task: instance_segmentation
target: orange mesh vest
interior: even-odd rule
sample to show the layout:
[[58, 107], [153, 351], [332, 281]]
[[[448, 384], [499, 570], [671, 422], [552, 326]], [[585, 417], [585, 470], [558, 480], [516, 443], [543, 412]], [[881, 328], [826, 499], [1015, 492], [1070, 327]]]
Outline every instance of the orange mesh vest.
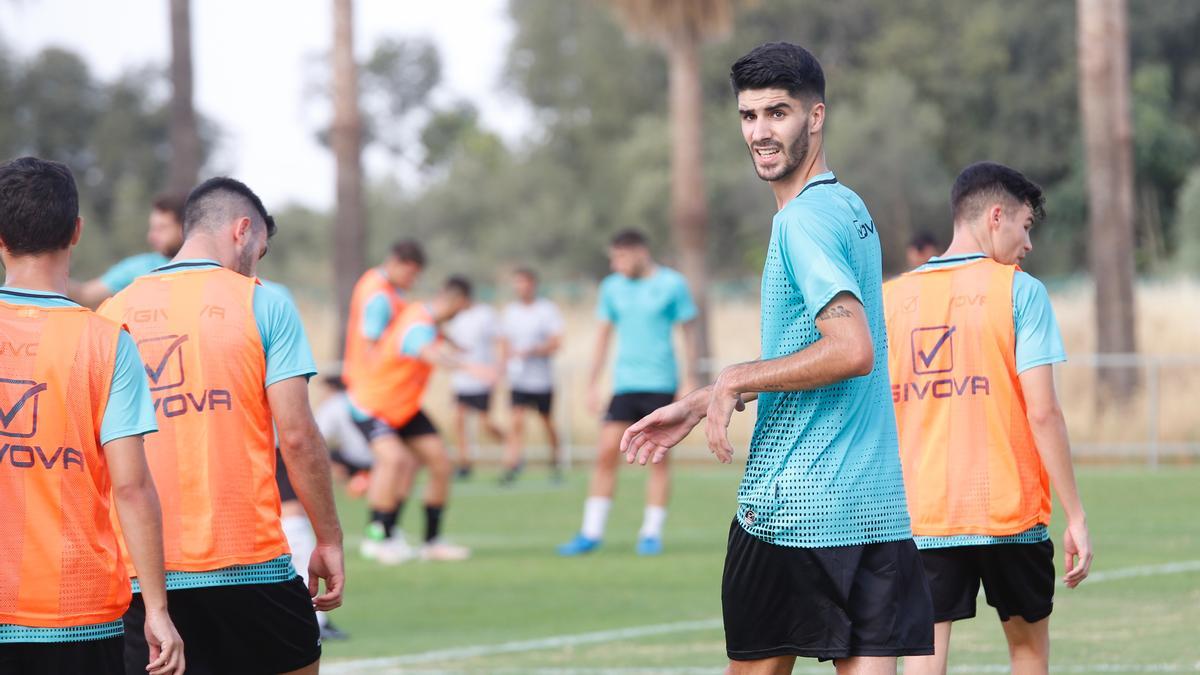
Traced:
[[363, 313], [368, 302], [379, 292], [385, 293], [391, 302], [392, 318], [398, 317], [406, 304], [401, 296], [378, 269], [373, 268], [367, 271], [356, 284], [352, 294], [347, 325], [343, 361], [343, 381], [348, 384], [368, 360], [373, 343], [362, 335]]
[[1002, 536], [1016, 534], [1049, 521], [1051, 506], [1049, 479], [1034, 444], [1016, 368], [1012, 289], [1016, 267], [985, 259], [954, 266], [908, 273], [884, 285], [889, 347], [889, 364], [907, 497], [915, 536], [969, 534]]
[[413, 303], [408, 305], [391, 324], [380, 339], [376, 356], [359, 377], [349, 384], [350, 399], [365, 412], [397, 428], [403, 426], [419, 412], [425, 389], [433, 369], [431, 364], [419, 359], [401, 354], [401, 342], [410, 327], [435, 324], [427, 307], [422, 303]]
[[165, 569], [192, 572], [267, 561], [289, 552], [280, 524], [280, 501], [275, 480], [275, 454], [272, 421], [264, 386], [266, 365], [264, 351], [253, 313], [253, 294], [258, 281], [226, 269], [207, 268], [141, 277], [101, 306], [101, 314], [126, 322], [134, 336], [146, 368], [160, 431], [147, 437], [145, 452], [162, 504]]
[[0, 622], [39, 627], [67, 627], [114, 621], [122, 616], [130, 603], [130, 587], [116, 535], [110, 520], [110, 479], [100, 443], [100, 429], [111, 386], [120, 327], [81, 307], [45, 308], [0, 303], [0, 552]]

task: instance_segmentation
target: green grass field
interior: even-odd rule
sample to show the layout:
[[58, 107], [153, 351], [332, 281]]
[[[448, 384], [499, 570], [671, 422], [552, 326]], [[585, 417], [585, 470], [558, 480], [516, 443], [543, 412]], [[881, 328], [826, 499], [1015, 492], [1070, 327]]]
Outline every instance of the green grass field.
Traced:
[[[694, 464], [678, 467], [663, 556], [645, 560], [632, 553], [642, 505], [643, 470], [624, 469], [604, 548], [584, 559], [561, 559], [553, 549], [577, 530], [586, 475], [579, 469], [564, 486], [552, 486], [533, 468], [514, 489], [501, 489], [487, 472], [457, 486], [448, 518], [448, 536], [475, 549], [473, 559], [460, 563], [411, 563], [387, 569], [362, 560], [356, 553], [365, 507], [361, 502], [342, 500], [341, 514], [348, 533], [348, 589], [344, 605], [333, 618], [353, 639], [326, 645], [323, 673], [661, 673], [721, 673], [725, 664], [719, 594], [724, 548], [741, 468]], [[1081, 468], [1080, 479], [1097, 556], [1092, 578], [1072, 592], [1060, 587], [1052, 620], [1053, 666], [1056, 673], [1200, 672], [1200, 468], [1168, 466], [1155, 472], [1135, 467]], [[951, 657], [952, 672], [1006, 672], [1007, 654], [996, 614], [980, 599], [979, 617], [955, 625]], [[421, 530], [423, 518], [419, 504], [410, 504], [403, 520], [411, 537]], [[795, 672], [833, 672], [830, 666], [801, 660]], [[1054, 524], [1055, 544], [1061, 543], [1061, 524]]]

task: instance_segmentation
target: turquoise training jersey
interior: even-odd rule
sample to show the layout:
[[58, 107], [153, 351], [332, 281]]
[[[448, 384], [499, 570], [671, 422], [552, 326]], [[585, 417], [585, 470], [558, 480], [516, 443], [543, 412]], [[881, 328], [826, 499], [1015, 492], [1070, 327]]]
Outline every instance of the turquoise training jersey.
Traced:
[[[1067, 360], [1063, 341], [1048, 293], [1042, 283], [1028, 273], [1018, 270], [1014, 275], [1012, 292], [1016, 366], [1018, 374], [1035, 367], [1062, 362]], [[914, 540], [919, 549], [924, 549], [979, 545], [1040, 543], [1051, 538], [1047, 524], [1038, 524], [1020, 533], [1002, 536], [973, 534], [942, 536], [915, 536]], [[934, 257], [917, 271], [938, 268], [956, 267], [986, 257], [981, 253], [945, 257]]]
[[872, 219], [861, 199], [828, 172], [815, 177], [774, 218], [762, 280], [761, 303], [762, 359], [785, 357], [809, 347], [821, 337], [814, 318], [837, 294], [850, 293], [863, 304], [874, 346], [874, 368], [870, 374], [807, 391], [761, 393], [746, 469], [738, 494], [738, 521], [748, 533], [775, 545], [810, 548], [870, 544], [911, 538], [888, 371], [887, 341], [882, 300], [881, 244]]
[[633, 393], [675, 393], [680, 384], [672, 336], [673, 325], [693, 320], [698, 313], [685, 279], [680, 273], [667, 267], [657, 266], [649, 276], [635, 279], [612, 273], [601, 282], [596, 316], [614, 325], [617, 338], [617, 352], [613, 376], [614, 394]]
[[144, 275], [169, 262], [167, 257], [155, 252], [148, 252], [127, 257], [110, 267], [100, 278], [101, 283], [113, 294], [125, 289], [138, 277]]

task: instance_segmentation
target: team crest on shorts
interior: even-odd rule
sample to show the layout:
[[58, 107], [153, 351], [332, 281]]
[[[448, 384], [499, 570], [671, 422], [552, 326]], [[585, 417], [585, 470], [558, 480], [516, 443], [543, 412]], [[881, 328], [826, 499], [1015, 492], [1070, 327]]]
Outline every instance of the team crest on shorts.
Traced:
[[743, 518], [747, 526], [754, 526], [756, 519], [756, 514], [753, 509], [748, 507], [743, 514]]

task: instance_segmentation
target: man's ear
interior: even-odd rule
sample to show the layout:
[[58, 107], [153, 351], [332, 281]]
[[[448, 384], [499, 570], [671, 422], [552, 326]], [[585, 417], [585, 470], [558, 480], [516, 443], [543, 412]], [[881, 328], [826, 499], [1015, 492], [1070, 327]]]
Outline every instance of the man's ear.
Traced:
[[234, 240], [239, 243], [249, 236], [251, 232], [253, 224], [250, 218], [244, 216], [237, 221], [232, 229], [233, 229]]
[[1003, 207], [999, 204], [994, 204], [989, 207], [987, 214], [987, 223], [989, 230], [996, 230], [1000, 229], [1003, 217]]
[[84, 220], [80, 215], [76, 220], [74, 231], [70, 242], [71, 246], [77, 245], [81, 238], [83, 228]]
[[821, 101], [817, 101], [812, 106], [809, 112], [810, 126], [810, 134], [820, 133], [823, 129], [823, 125], [825, 120], [825, 103]]

